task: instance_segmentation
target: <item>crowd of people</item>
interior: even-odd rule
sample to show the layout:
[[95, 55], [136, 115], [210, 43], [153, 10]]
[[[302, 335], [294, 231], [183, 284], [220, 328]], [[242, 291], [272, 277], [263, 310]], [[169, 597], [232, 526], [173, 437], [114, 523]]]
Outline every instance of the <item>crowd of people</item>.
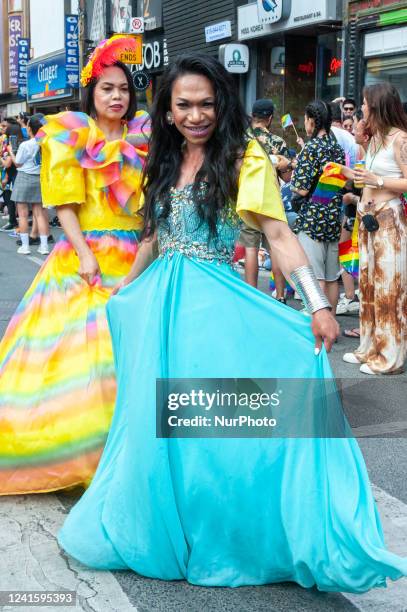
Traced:
[[[67, 112], [41, 119], [40, 130], [31, 118], [27, 123], [28, 147], [8, 152], [13, 166], [34, 167], [34, 143], [41, 150], [41, 195], [44, 205], [57, 207], [63, 233], [12, 317], [0, 346], [0, 495], [43, 493], [76, 486], [87, 488], [64, 522], [57, 541], [67, 553], [88, 566], [101, 569], [131, 569], [145, 576], [168, 580], [183, 579], [202, 586], [239, 586], [291, 581], [325, 591], [363, 592], [407, 575], [407, 560], [386, 550], [365, 464], [356, 441], [349, 434], [337, 394], [328, 383], [333, 377], [327, 355], [340, 332], [334, 316], [339, 277], [338, 244], [342, 230], [342, 195], [347, 180], [366, 185], [357, 198], [360, 238], [361, 346], [348, 360], [378, 371], [398, 372], [405, 347], [401, 298], [405, 293], [405, 248], [406, 222], [401, 193], [407, 190], [407, 136], [399, 96], [389, 84], [364, 90], [364, 132], [368, 134], [366, 169], [357, 169], [332, 131], [332, 109], [323, 101], [310, 102], [305, 109], [305, 128], [309, 139], [295, 158], [282, 140], [269, 134], [273, 109], [270, 101], [256, 102], [250, 127], [232, 78], [218, 61], [205, 54], [187, 54], [172, 62], [162, 77], [150, 116], [137, 110], [135, 89], [129, 68], [117, 59], [137, 42], [119, 34], [97, 46], [82, 73], [83, 113]], [[297, 427], [308, 417], [314, 436], [263, 437], [237, 434], [224, 439], [213, 433], [179, 437], [175, 428], [160, 436], [156, 431], [164, 416], [156, 380], [209, 381], [211, 390], [218, 380], [271, 379], [304, 381], [293, 407]], [[310, 318], [252, 287], [257, 279], [255, 253], [262, 241], [269, 248], [274, 272], [291, 283], [300, 296]], [[238, 234], [247, 246], [246, 284], [232, 268]], [[322, 437], [312, 427], [323, 419], [345, 424], [346, 435]], [[317, 192], [325, 204], [315, 205]]]
[[30, 246], [38, 244], [38, 253], [42, 255], [49, 255], [49, 243], [55, 242], [53, 236], [49, 234], [49, 223], [48, 212], [43, 209], [40, 180], [41, 156], [40, 148], [36, 136], [42, 124], [43, 115], [37, 114], [30, 116], [25, 113], [20, 113], [18, 117], [7, 117], [0, 124], [1, 169], [1, 195], [0, 210], [3, 217], [7, 222], [1, 227], [0, 231], [7, 232], [11, 238], [15, 238], [18, 246], [17, 253], [27, 255], [31, 253]]
[[[288, 149], [284, 140], [272, 134], [274, 107], [271, 100], [256, 100], [252, 110], [252, 133], [262, 144], [276, 169], [289, 225], [297, 235], [334, 312], [339, 315], [360, 313], [361, 326], [343, 330], [345, 336], [360, 339], [360, 346], [355, 352], [344, 354], [344, 361], [359, 365], [362, 374], [402, 373], [407, 354], [406, 333], [406, 251], [405, 247], [406, 219], [404, 194], [407, 190], [407, 174], [404, 164], [403, 150], [407, 129], [407, 115], [395, 88], [387, 83], [365, 88], [363, 106], [358, 110], [354, 99], [346, 98], [329, 103], [317, 99], [305, 108], [304, 126], [309, 140], [296, 139], [301, 149], [298, 155]], [[275, 298], [286, 304], [287, 283], [269, 246], [260, 232], [244, 227], [239, 240], [246, 250], [244, 264], [246, 281], [254, 286], [258, 283], [259, 256], [263, 268], [272, 269], [275, 287]], [[321, 200], [313, 197], [328, 161], [341, 165], [343, 174], [348, 180], [344, 186], [321, 204]], [[350, 241], [359, 235], [359, 249], [352, 254], [355, 260], [359, 254], [360, 280], [356, 269], [351, 273], [340, 265], [340, 246]], [[362, 221], [365, 214], [374, 215], [379, 227], [373, 230]], [[271, 257], [265, 258], [258, 252], [261, 244]], [[340, 297], [340, 280], [344, 286]], [[386, 246], [384, 254], [379, 251]]]

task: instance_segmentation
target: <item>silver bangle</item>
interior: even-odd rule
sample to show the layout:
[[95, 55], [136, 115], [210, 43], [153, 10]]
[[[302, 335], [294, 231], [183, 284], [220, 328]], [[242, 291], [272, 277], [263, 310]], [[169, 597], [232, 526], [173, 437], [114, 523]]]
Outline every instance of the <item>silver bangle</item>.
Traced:
[[331, 305], [322, 290], [313, 270], [310, 266], [300, 266], [291, 272], [291, 278], [304, 304], [307, 311], [312, 314], [319, 310], [326, 308], [331, 309]]

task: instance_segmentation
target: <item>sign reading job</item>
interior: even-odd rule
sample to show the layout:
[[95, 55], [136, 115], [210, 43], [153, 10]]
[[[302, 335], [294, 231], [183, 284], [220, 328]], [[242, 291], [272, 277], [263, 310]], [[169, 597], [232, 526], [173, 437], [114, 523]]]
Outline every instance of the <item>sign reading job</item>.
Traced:
[[79, 88], [79, 23], [78, 15], [65, 15], [65, 39], [66, 61], [66, 68], [67, 86], [71, 88]]

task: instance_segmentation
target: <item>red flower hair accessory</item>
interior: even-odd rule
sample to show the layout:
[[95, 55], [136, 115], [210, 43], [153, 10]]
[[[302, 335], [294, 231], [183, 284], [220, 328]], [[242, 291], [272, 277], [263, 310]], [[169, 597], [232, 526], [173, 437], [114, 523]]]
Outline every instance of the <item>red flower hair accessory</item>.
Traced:
[[81, 86], [86, 87], [91, 80], [99, 78], [104, 68], [114, 65], [120, 58], [123, 53], [134, 53], [139, 43], [135, 37], [123, 34], [117, 34], [108, 39], [103, 40], [95, 49], [89, 58], [88, 62], [81, 72]]

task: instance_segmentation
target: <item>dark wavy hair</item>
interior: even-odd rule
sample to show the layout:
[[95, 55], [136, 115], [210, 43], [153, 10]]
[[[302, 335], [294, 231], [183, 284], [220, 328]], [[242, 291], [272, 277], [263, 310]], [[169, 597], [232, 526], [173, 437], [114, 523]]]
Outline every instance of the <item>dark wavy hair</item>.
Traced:
[[368, 104], [369, 114], [366, 124], [371, 134], [379, 133], [380, 136], [384, 141], [391, 128], [395, 127], [407, 132], [407, 118], [397, 89], [390, 82], [382, 82], [370, 86], [366, 86], [363, 90], [363, 96]]
[[[126, 77], [128, 85], [130, 97], [129, 102], [129, 107], [126, 113], [122, 118], [129, 121], [133, 119], [137, 111], [137, 105], [136, 92], [132, 75], [129, 69], [124, 63], [117, 61], [112, 65], [120, 68], [124, 73]], [[94, 118], [96, 117], [96, 111], [94, 103], [94, 92], [98, 79], [94, 78], [89, 83], [83, 90], [82, 94], [81, 111]]]
[[[166, 119], [166, 114], [171, 108], [171, 98], [174, 82], [183, 75], [192, 74], [204, 76], [211, 82], [214, 90], [217, 125], [211, 137], [205, 146], [205, 154], [203, 163], [196, 175], [193, 190], [199, 216], [202, 222], [208, 224], [210, 236], [216, 236], [216, 223], [220, 211], [236, 202], [237, 194], [237, 173], [236, 162], [244, 153], [248, 118], [241, 103], [232, 77], [217, 60], [206, 54], [182, 54], [165, 72], [155, 99], [151, 115], [152, 123], [152, 134], [149, 146], [149, 154], [144, 172], [145, 181], [144, 185], [145, 201], [143, 212], [145, 223], [144, 237], [152, 236], [159, 220], [167, 219], [170, 211], [170, 188], [176, 185], [179, 176], [183, 155], [182, 149], [183, 137], [174, 125], [169, 125]], [[159, 200], [161, 205], [161, 212], [157, 218], [156, 204]], [[203, 180], [207, 183], [207, 190], [200, 189]]]
[[332, 119], [332, 115], [330, 105], [321, 100], [315, 100], [308, 104], [305, 109], [305, 114], [309, 119], [313, 119], [315, 121], [315, 125], [314, 130], [311, 136], [312, 138], [316, 137], [321, 129], [325, 129], [328, 135], [331, 129]]

